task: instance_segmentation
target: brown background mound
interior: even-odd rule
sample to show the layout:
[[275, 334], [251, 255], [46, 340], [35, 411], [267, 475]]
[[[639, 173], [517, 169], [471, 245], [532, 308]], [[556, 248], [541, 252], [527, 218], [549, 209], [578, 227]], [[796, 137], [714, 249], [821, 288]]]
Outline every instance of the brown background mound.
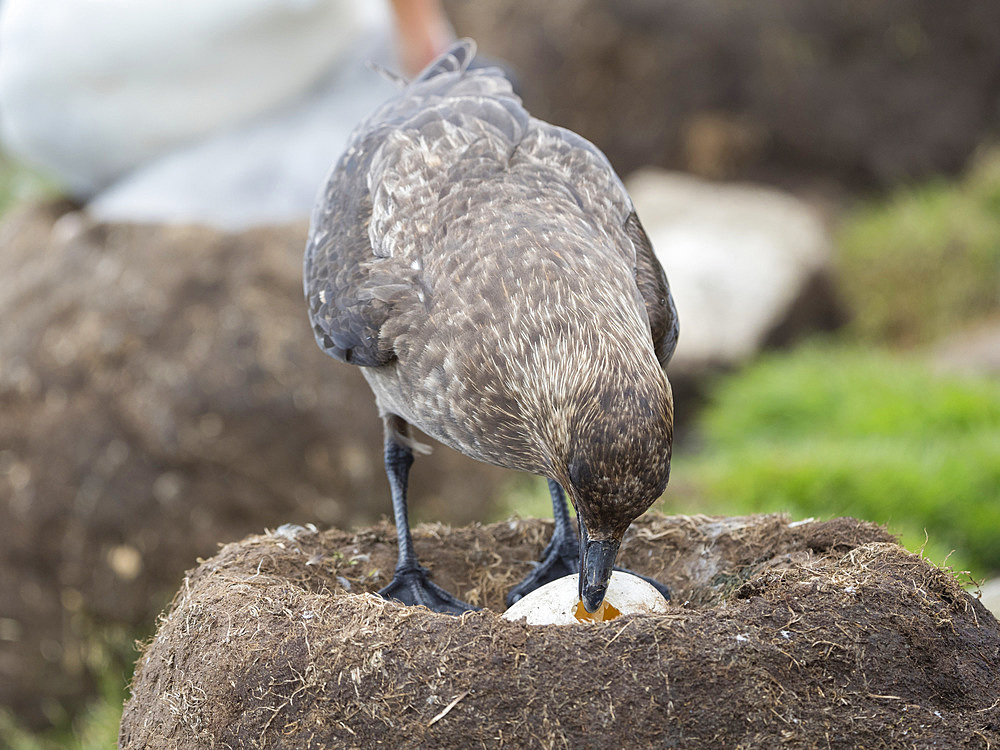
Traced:
[[[101, 628], [147, 626], [164, 605], [194, 559], [216, 553], [219, 541], [229, 542], [283, 522], [316, 520], [341, 526], [372, 522], [392, 509], [382, 466], [382, 430], [372, 394], [358, 369], [337, 364], [319, 350], [309, 327], [301, 288], [305, 224], [258, 228], [234, 235], [198, 227], [98, 224], [60, 204], [25, 207], [0, 225], [0, 556], [0, 702], [32, 725], [60, 718], [91, 692], [93, 676], [110, 670], [95, 652]], [[514, 476], [441, 447], [414, 468], [413, 508], [436, 519], [465, 524], [488, 513], [499, 497], [501, 483]]]
[[445, 0], [458, 34], [475, 37], [482, 51], [509, 61], [520, 74], [527, 108], [536, 116], [575, 130], [601, 147], [622, 175], [647, 164], [682, 169], [715, 178], [761, 179], [798, 184], [832, 179], [842, 184], [883, 186], [961, 168], [976, 147], [996, 132], [996, 104], [1000, 91], [1000, 4], [988, 0], [969, 0], [958, 13], [953, 5], [932, 0], [840, 0], [759, 0], [743, 3], [720, 0], [555, 0], [497, 0], [487, 3]]
[[894, 544], [882, 528], [849, 519], [791, 525], [777, 516], [725, 519], [650, 515], [635, 524], [623, 549], [622, 564], [673, 584], [676, 608], [667, 616], [632, 616], [597, 625], [530, 627], [498, 618], [505, 591], [525, 574], [546, 540], [552, 524], [532, 520], [458, 529], [424, 525], [415, 532], [418, 553], [441, 585], [488, 609], [458, 619], [384, 601], [368, 593], [387, 583], [395, 561], [394, 530], [384, 524], [354, 535], [289, 527], [227, 547], [189, 576], [139, 664], [119, 736], [122, 748], [268, 747], [641, 747], [653, 744], [692, 747], [986, 747], [1000, 743], [1000, 625], [948, 575]]

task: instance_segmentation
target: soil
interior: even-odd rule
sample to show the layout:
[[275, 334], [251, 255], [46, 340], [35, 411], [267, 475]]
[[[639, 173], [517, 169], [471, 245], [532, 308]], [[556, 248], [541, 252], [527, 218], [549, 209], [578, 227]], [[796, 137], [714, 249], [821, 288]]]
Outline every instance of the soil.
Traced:
[[519, 77], [527, 106], [534, 115], [576, 131], [601, 147], [622, 176], [647, 165], [681, 169], [712, 178], [749, 179], [837, 191], [834, 185], [881, 188], [960, 169], [977, 147], [996, 134], [996, 103], [1000, 94], [1000, 4], [988, 0], [972, 0], [957, 14], [951, 5], [933, 0], [849, 0], [838, 2], [788, 0], [669, 2], [658, 0], [497, 0], [487, 3], [445, 0], [458, 35], [475, 37], [482, 52], [509, 62]]
[[669, 583], [675, 594], [670, 614], [625, 616], [605, 623], [532, 627], [499, 619], [505, 591], [526, 573], [551, 532], [551, 523], [533, 520], [460, 528], [426, 525], [415, 530], [416, 550], [439, 584], [486, 609], [455, 618], [382, 600], [371, 593], [388, 582], [396, 557], [393, 527], [381, 524], [355, 534], [287, 527], [231, 545], [190, 573], [140, 660], [121, 724], [120, 748], [593, 747], [987, 748], [1000, 745], [1000, 625], [950, 574], [897, 546], [884, 528], [851, 519], [791, 524], [781, 516], [723, 518], [646, 515], [634, 525], [622, 549], [621, 564]]
[[[313, 341], [302, 293], [302, 257], [307, 228], [304, 223], [225, 233], [198, 226], [97, 224], [67, 203], [28, 205], [4, 217], [0, 227], [0, 693], [0, 704], [32, 727], [66, 720], [94, 691], [101, 674], [123, 672], [135, 654], [103, 654], [107, 634], [141, 626], [143, 638], [195, 559], [216, 554], [218, 546], [290, 521], [353, 527], [392, 513], [382, 462], [382, 427], [371, 391], [358, 369], [330, 360]], [[415, 514], [463, 525], [492, 512], [513, 474], [439, 447], [415, 463], [411, 488]]]

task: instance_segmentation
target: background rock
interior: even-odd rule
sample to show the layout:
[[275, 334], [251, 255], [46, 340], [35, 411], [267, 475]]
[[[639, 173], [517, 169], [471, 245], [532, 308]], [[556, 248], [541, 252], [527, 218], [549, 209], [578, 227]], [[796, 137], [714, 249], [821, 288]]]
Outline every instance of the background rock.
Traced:
[[745, 362], [769, 342], [784, 342], [800, 333], [835, 326], [840, 319], [830, 277], [831, 239], [818, 213], [807, 204], [789, 194], [764, 186], [714, 183], [683, 174], [645, 168], [626, 181], [636, 209], [670, 281], [680, 320], [681, 334], [669, 371], [673, 377], [689, 380], [703, 376], [707, 369], [736, 366]]
[[1000, 578], [995, 578], [981, 584], [981, 600], [984, 606], [992, 612], [996, 616], [1000, 617]]
[[[90, 690], [89, 643], [96, 625], [149, 626], [186, 569], [224, 542], [288, 522], [345, 526], [373, 520], [391, 508], [382, 466], [381, 429], [373, 398], [360, 373], [325, 356], [314, 343], [300, 289], [305, 225], [281, 226], [232, 235], [201, 228], [95, 224], [79, 213], [52, 206], [19, 211], [0, 226], [0, 442], [0, 702], [33, 722], [58, 713]], [[413, 473], [412, 508], [417, 516], [459, 524], [485, 516], [497, 498], [499, 483], [517, 475], [477, 463], [439, 445], [431, 457], [418, 459]]]
[[984, 321], [970, 329], [950, 336], [936, 346], [933, 355], [933, 361], [936, 367], [946, 372], [1000, 376], [1000, 318]]

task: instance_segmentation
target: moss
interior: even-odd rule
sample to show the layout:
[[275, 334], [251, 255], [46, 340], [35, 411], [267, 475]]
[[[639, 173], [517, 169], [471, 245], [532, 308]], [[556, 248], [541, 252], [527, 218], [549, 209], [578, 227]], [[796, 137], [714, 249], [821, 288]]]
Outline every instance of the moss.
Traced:
[[956, 328], [1000, 309], [1000, 148], [983, 153], [962, 181], [954, 184], [940, 181], [903, 189], [888, 199], [864, 204], [849, 214], [838, 233], [838, 272], [843, 293], [854, 315], [851, 330], [862, 341], [908, 344], [927, 343]]
[[969, 566], [978, 574], [1000, 571], [1000, 550], [994, 540], [1000, 524], [1000, 383], [988, 380], [937, 376], [921, 363], [893, 355], [850, 348], [814, 345], [792, 353], [767, 357], [746, 371], [721, 380], [699, 426], [704, 449], [674, 461], [678, 489], [672, 505], [701, 511], [732, 512], [785, 511], [797, 516], [825, 517], [850, 515], [887, 524], [912, 550], [927, 545], [928, 555], [940, 563], [953, 548], [952, 565]]

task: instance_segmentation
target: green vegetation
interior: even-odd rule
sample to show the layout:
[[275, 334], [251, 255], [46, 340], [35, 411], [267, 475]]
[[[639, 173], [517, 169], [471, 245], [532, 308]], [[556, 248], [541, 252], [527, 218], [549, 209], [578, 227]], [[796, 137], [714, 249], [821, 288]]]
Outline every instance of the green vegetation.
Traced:
[[0, 747], [16, 750], [103, 750], [116, 747], [125, 694], [125, 684], [120, 675], [114, 678], [110, 672], [103, 678], [100, 697], [91, 703], [73, 722], [69, 729], [55, 729], [42, 733], [34, 733], [23, 727], [9, 711], [0, 710]]
[[52, 182], [40, 176], [35, 172], [14, 162], [0, 152], [0, 216], [17, 203], [35, 198], [58, 195], [59, 191]]
[[845, 221], [838, 238], [838, 259], [841, 288], [855, 317], [851, 329], [860, 340], [868, 342], [914, 344], [927, 343], [979, 317], [1000, 310], [1000, 149], [984, 153], [961, 181], [952, 183], [942, 180], [899, 191], [883, 202], [874, 202], [853, 212]]
[[133, 663], [137, 657], [136, 640], [150, 635], [145, 629], [140, 630], [88, 620], [75, 624], [85, 636], [86, 647], [81, 655], [86, 669], [94, 678], [97, 684], [97, 696], [80, 711], [69, 717], [61, 707], [52, 708], [48, 715], [54, 726], [43, 732], [33, 732], [9, 710], [0, 708], [0, 748], [12, 750], [103, 750], [116, 747], [119, 726]]
[[939, 563], [954, 549], [949, 565], [969, 568], [978, 575], [1000, 571], [1000, 547], [996, 543], [996, 529], [1000, 528], [1000, 383], [994, 380], [935, 376], [924, 364], [895, 355], [850, 347], [810, 345], [789, 353], [770, 355], [744, 371], [719, 381], [700, 423], [702, 451], [675, 461], [676, 496], [668, 495], [670, 506], [699, 512], [742, 513], [783, 510], [795, 517], [848, 515], [887, 524], [911, 550], [926, 547], [927, 556]]
[[491, 522], [499, 522], [512, 517], [527, 518], [551, 518], [552, 512], [551, 499], [546, 482], [543, 478], [527, 475], [520, 475], [513, 478], [505, 486], [502, 501], [493, 511], [487, 520]]

